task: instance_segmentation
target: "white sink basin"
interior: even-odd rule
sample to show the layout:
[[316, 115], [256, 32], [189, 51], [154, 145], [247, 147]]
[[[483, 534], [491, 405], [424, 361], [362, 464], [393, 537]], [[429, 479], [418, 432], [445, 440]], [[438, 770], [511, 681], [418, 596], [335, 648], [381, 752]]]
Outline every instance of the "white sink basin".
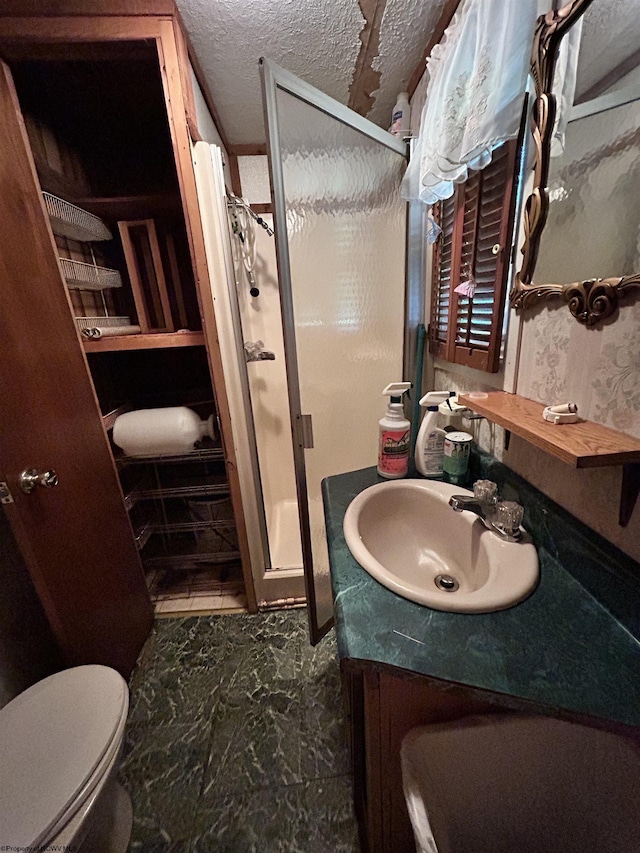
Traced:
[[[531, 593], [537, 584], [539, 573], [536, 549], [526, 533], [517, 543], [502, 540], [469, 511], [457, 513], [447, 503], [453, 494], [473, 494], [465, 489], [438, 481], [403, 480], [377, 484], [363, 491], [349, 504], [344, 521], [344, 533], [349, 550], [360, 565], [379, 582], [402, 597], [438, 610], [474, 613], [490, 612], [505, 609], [521, 601]], [[458, 585], [454, 592], [439, 588], [435, 580], [444, 575], [444, 585], [456, 586], [448, 578], [453, 578]]]

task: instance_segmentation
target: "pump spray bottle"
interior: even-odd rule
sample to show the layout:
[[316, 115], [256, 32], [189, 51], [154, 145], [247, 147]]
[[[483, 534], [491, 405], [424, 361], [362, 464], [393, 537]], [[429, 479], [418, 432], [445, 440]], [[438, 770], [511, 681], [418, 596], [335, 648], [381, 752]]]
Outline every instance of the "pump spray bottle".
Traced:
[[405, 477], [408, 471], [410, 447], [410, 422], [405, 418], [402, 400], [402, 396], [411, 386], [410, 382], [390, 383], [382, 393], [390, 398], [386, 414], [379, 422], [379, 431], [378, 474], [386, 479], [393, 479]]
[[437, 426], [439, 404], [456, 394], [452, 391], [430, 391], [418, 403], [427, 408], [416, 440], [415, 451], [415, 463], [418, 470], [423, 476], [430, 478], [442, 478], [443, 474], [444, 444], [446, 432]]

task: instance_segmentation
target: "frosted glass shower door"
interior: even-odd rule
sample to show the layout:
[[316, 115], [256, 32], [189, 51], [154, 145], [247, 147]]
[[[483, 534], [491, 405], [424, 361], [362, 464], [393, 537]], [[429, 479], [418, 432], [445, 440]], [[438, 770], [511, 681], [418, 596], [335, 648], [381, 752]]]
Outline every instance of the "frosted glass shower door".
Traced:
[[406, 207], [398, 190], [406, 165], [405, 145], [352, 111], [269, 62], [260, 61], [267, 120], [292, 432], [311, 640], [315, 644], [332, 624], [333, 611], [321, 491], [322, 478], [377, 464], [377, 422], [385, 410], [381, 392], [387, 383], [402, 380], [405, 304]]

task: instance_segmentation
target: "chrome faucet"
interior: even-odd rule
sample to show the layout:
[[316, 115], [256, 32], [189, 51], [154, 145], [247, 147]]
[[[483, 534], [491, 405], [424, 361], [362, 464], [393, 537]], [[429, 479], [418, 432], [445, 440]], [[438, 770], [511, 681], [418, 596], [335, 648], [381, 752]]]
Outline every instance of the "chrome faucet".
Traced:
[[488, 480], [480, 480], [474, 483], [474, 496], [462, 495], [454, 495], [450, 497], [449, 504], [455, 512], [469, 511], [477, 515], [486, 527], [501, 538], [507, 541], [516, 541], [521, 538], [522, 534], [520, 527], [524, 511], [523, 507], [514, 501], [499, 501], [497, 484]]

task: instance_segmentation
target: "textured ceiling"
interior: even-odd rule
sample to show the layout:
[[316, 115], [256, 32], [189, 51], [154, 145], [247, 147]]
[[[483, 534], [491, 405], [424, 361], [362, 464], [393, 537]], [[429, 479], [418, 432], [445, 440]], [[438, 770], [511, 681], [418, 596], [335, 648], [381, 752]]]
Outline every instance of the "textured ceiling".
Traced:
[[[177, 0], [183, 19], [220, 117], [223, 131], [231, 145], [261, 143], [265, 140], [258, 66], [258, 59], [263, 55], [345, 104], [349, 102], [349, 92], [361, 47], [360, 35], [367, 23], [357, 0], [193, 0]], [[379, 89], [372, 93], [375, 100], [368, 117], [381, 126], [388, 127], [397, 92], [405, 89], [441, 14], [445, 0], [376, 0], [359, 0], [363, 8], [384, 8], [380, 26], [379, 47], [370, 66], [380, 74]]]
[[[272, 60], [343, 103], [348, 104], [362, 46], [361, 38], [371, 38], [362, 9], [382, 11], [378, 41], [372, 38], [373, 56], [365, 61], [367, 77], [379, 73], [379, 82], [371, 93], [374, 102], [366, 115], [381, 127], [388, 127], [392, 108], [398, 92], [405, 88], [443, 11], [445, 0], [177, 0], [191, 41], [197, 55], [222, 124], [222, 129], [231, 145], [263, 143], [265, 139], [258, 67], [258, 59], [262, 56]], [[578, 75], [577, 95], [587, 90], [640, 47], [640, 29], [639, 0], [595, 0], [585, 14]], [[540, 0], [540, 11], [550, 7], [552, 0]]]

